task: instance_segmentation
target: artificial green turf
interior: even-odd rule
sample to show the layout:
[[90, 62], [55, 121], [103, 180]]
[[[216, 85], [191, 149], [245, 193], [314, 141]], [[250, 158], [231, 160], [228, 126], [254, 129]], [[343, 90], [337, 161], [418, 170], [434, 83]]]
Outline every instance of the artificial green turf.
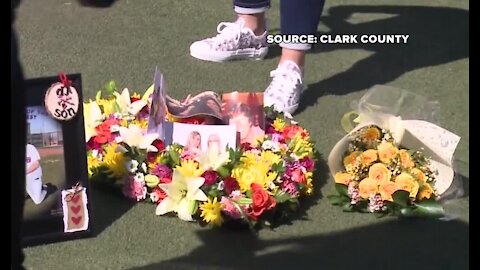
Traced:
[[[387, 6], [385, 0], [327, 1], [319, 30], [339, 34], [411, 34], [408, 45], [319, 45], [308, 56], [304, 81], [308, 88], [296, 119], [308, 129], [325, 159], [333, 146], [344, 134], [339, 124], [340, 117], [350, 109], [350, 103], [363, 95], [367, 89], [376, 84], [385, 84], [410, 90], [440, 102], [441, 112], [439, 116], [442, 126], [462, 137], [455, 156], [455, 165], [464, 180], [464, 197], [446, 202], [446, 208], [456, 219], [452, 221], [377, 219], [371, 215], [345, 213], [329, 204], [325, 197], [335, 191], [324, 167], [318, 175], [316, 204], [307, 209], [306, 218], [278, 228], [274, 231], [262, 230], [256, 238], [247, 233], [210, 230], [172, 218], [154, 216], [154, 204], [131, 205], [119, 195], [92, 188], [91, 204], [95, 208], [91, 218], [97, 235], [92, 238], [29, 248], [25, 249], [28, 269], [151, 269], [368, 269], [468, 269], [469, 194], [468, 190], [469, 168], [469, 92], [468, 1], [405, 1]], [[279, 49], [273, 49], [265, 61], [242, 61], [218, 64], [196, 60], [189, 55], [189, 45], [195, 40], [214, 34], [218, 22], [232, 20], [233, 14], [229, 1], [120, 0], [107, 9], [81, 8], [74, 0], [23, 0], [18, 13], [17, 27], [23, 64], [27, 78], [56, 75], [59, 71], [82, 74], [83, 92], [89, 99], [106, 80], [114, 79], [119, 87], [142, 91], [152, 83], [154, 69], [157, 64], [165, 75], [169, 94], [177, 98], [206, 89], [224, 92], [233, 90], [262, 91], [269, 82], [268, 72], [275, 67], [279, 57]], [[279, 22], [278, 1], [273, 1], [273, 7], [268, 14], [270, 28], [278, 32]]]

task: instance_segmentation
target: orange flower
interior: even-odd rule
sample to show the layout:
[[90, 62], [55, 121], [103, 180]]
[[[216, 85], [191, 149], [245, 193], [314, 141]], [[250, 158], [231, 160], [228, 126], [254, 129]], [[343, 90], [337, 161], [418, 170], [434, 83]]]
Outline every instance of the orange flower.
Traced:
[[378, 155], [380, 160], [385, 163], [389, 163], [393, 158], [395, 158], [398, 153], [398, 150], [392, 143], [388, 142], [383, 142], [377, 147], [378, 151]]
[[411, 170], [411, 174], [419, 181], [422, 181], [420, 182], [426, 183], [427, 179], [426, 175], [419, 169], [418, 168], [414, 168]]
[[381, 163], [376, 163], [369, 168], [369, 178], [376, 181], [378, 183], [380, 183], [386, 181], [390, 181], [392, 172], [387, 168], [385, 164]]
[[355, 177], [353, 174], [349, 173], [347, 173], [337, 172], [335, 175], [335, 183], [338, 183], [343, 184], [348, 186], [349, 183], [355, 179]]
[[415, 166], [415, 165], [412, 158], [408, 152], [404, 149], [403, 149], [399, 151], [399, 154], [401, 163], [401, 167], [407, 169], [407, 168], [411, 168]]
[[429, 183], [425, 183], [420, 190], [417, 195], [417, 199], [419, 200], [426, 199], [430, 199], [432, 194], [433, 194], [433, 190]]
[[374, 179], [366, 178], [359, 182], [359, 193], [362, 198], [366, 199], [368, 198], [372, 195], [374, 195], [378, 193], [378, 186], [377, 182]]
[[347, 171], [351, 171], [358, 164], [357, 157], [362, 153], [359, 151], [355, 151], [353, 152], [344, 158], [343, 162], [344, 166], [347, 170]]
[[395, 182], [397, 185], [398, 189], [404, 190], [410, 193], [409, 197], [415, 198], [417, 194], [419, 189], [419, 185], [410, 174], [406, 173], [402, 173], [395, 178]]
[[393, 197], [392, 196], [394, 192], [398, 190], [398, 189], [397, 185], [393, 182], [389, 181], [384, 181], [380, 183], [379, 190], [381, 196], [383, 200], [393, 201]]
[[379, 129], [375, 127], [370, 127], [365, 130], [362, 135], [363, 139], [369, 142], [372, 142], [376, 140], [380, 139], [381, 134]]
[[370, 149], [365, 151], [359, 156], [361, 157], [361, 161], [362, 165], [366, 166], [376, 161], [377, 159], [377, 151], [373, 149]]
[[297, 125], [289, 125], [285, 127], [282, 133], [282, 134], [285, 139], [289, 139], [290, 140], [294, 138], [297, 134], [300, 134], [301, 138], [304, 139], [308, 138], [309, 136], [309, 135], [308, 131]]

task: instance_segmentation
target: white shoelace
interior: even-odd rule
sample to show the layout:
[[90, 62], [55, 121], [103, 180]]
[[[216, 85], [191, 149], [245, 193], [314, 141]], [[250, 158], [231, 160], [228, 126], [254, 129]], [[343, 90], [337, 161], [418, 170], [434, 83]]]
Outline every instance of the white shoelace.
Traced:
[[270, 77], [272, 77], [272, 80], [269, 86], [269, 89], [274, 89], [278, 91], [269, 91], [270, 96], [275, 96], [278, 100], [283, 100], [283, 97], [288, 97], [287, 103], [290, 103], [290, 99], [294, 98], [295, 94], [295, 91], [297, 83], [302, 83], [302, 79], [300, 74], [291, 70], [284, 68], [278, 68], [270, 72]]
[[[244, 26], [243, 19], [238, 22], [222, 22], [218, 24], [217, 29], [218, 34], [214, 37], [210, 38], [214, 46], [218, 48], [223, 45], [231, 45], [235, 46], [239, 41], [241, 36], [241, 31]], [[227, 49], [231, 49], [231, 47], [227, 47]]]

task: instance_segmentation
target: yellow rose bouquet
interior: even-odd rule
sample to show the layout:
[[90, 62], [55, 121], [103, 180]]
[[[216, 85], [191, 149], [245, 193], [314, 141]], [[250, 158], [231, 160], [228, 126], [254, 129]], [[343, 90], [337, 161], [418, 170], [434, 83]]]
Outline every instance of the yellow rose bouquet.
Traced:
[[[454, 153], [460, 137], [428, 121], [432, 119], [425, 108], [427, 102], [425, 98], [404, 90], [383, 86], [375, 86], [361, 98], [356, 111], [345, 114], [341, 122], [343, 127], [348, 133], [334, 147], [328, 156], [328, 164], [338, 194], [329, 196], [331, 203], [342, 207], [344, 211], [370, 212], [382, 216], [390, 214], [400, 216], [430, 216], [437, 217], [444, 216], [444, 211], [438, 200], [453, 188], [454, 172], [452, 162]], [[354, 129], [349, 118], [353, 113], [359, 115], [354, 121], [357, 125]]]

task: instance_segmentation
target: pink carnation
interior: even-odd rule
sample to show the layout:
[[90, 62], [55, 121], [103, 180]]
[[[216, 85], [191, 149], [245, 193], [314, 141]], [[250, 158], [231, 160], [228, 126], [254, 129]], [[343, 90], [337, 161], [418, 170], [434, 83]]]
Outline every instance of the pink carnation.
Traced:
[[282, 191], [283, 191], [289, 194], [294, 197], [298, 197], [299, 196], [299, 192], [297, 186], [295, 182], [286, 180], [287, 181], [283, 181], [282, 186]]
[[144, 181], [136, 181], [131, 177], [129, 178], [128, 178], [122, 189], [123, 194], [127, 197], [139, 201], [146, 199], [147, 191], [147, 189]]

